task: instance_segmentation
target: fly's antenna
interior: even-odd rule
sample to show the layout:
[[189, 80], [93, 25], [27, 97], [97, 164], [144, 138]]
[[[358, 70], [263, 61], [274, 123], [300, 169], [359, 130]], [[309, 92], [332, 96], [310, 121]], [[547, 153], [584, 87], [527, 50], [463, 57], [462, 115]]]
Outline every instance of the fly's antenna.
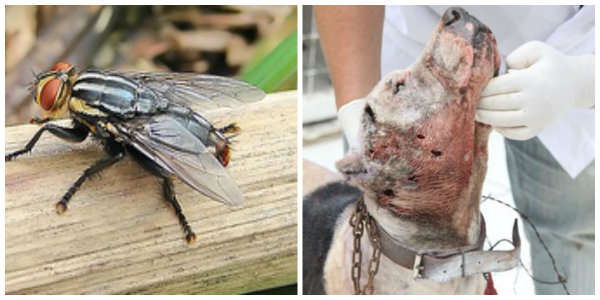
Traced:
[[[28, 91], [30, 92], [34, 90], [36, 85], [37, 85], [38, 79], [37, 81], [37, 76], [36, 79], [35, 79], [29, 82], [31, 83], [27, 86]], [[33, 70], [29, 70], [33, 72]]]
[[36, 73], [30, 66], [29, 71], [31, 72], [35, 79], [28, 85], [28, 91], [34, 99], [35, 102], [35, 93], [37, 85], [41, 78], [40, 74]]
[[34, 72], [34, 70], [30, 67], [29, 69], [33, 76], [35, 77], [36, 81], [39, 81], [41, 77], [38, 73]]

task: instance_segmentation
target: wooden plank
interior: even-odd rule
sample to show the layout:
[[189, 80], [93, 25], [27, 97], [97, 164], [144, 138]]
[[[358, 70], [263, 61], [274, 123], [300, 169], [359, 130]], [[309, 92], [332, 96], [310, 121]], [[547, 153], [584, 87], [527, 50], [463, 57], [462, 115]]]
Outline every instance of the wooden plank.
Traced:
[[[78, 144], [67, 143], [49, 134], [44, 134], [30, 155], [25, 155], [5, 164], [5, 286], [7, 294], [110, 294], [143, 293], [150, 294], [243, 293], [296, 282], [297, 266], [297, 104], [295, 91], [269, 95], [266, 99], [233, 109], [220, 109], [206, 114], [217, 126], [236, 121], [243, 131], [235, 139], [234, 150], [228, 170], [244, 192], [247, 200], [241, 208], [233, 209], [203, 196], [176, 179], [175, 186], [179, 201], [198, 238], [196, 243], [189, 246], [170, 206], [162, 197], [160, 182], [128, 158], [103, 172], [99, 177], [86, 182], [72, 200], [68, 212], [62, 215], [55, 214], [54, 205], [86, 167], [101, 157], [103, 153], [97, 142], [89, 141]], [[11, 152], [25, 145], [39, 127], [33, 124], [6, 128], [5, 152]]]

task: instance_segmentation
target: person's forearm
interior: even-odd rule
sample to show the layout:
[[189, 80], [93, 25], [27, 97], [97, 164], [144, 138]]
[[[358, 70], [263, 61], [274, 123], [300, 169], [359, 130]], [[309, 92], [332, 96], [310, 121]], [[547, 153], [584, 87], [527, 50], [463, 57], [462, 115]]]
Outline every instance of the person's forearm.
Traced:
[[384, 11], [384, 6], [314, 6], [314, 14], [321, 43], [332, 79], [338, 108], [354, 99], [365, 97], [377, 83], [380, 79], [381, 45]]

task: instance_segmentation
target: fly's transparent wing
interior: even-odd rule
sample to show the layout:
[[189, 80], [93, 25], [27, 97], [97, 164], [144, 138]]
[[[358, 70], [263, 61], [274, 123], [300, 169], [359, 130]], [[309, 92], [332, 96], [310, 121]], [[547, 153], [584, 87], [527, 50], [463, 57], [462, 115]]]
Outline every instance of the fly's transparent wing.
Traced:
[[158, 115], [146, 118], [140, 118], [127, 122], [115, 125], [126, 140], [139, 151], [157, 163], [164, 169], [176, 176], [191, 187], [210, 198], [229, 205], [240, 205], [244, 199], [242, 191], [234, 182], [226, 170], [200, 140], [199, 140], [175, 119], [168, 115]]
[[190, 73], [150, 72], [122, 72], [122, 74], [151, 89], [164, 98], [174, 102], [188, 106], [193, 106], [198, 105], [202, 108], [225, 107], [236, 107], [244, 103], [252, 102], [260, 100], [265, 97], [265, 93], [260, 89], [252, 85], [237, 79], [212, 75]]

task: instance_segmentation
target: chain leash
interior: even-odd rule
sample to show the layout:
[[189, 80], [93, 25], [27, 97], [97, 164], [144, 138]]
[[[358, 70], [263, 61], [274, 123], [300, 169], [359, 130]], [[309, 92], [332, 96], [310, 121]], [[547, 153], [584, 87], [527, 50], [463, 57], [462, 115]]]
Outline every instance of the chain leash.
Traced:
[[[352, 257], [351, 279], [353, 283], [354, 293], [356, 295], [372, 294], [373, 290], [374, 278], [378, 270], [381, 252], [379, 236], [375, 222], [366, 209], [363, 196], [362, 195], [356, 203], [353, 213], [350, 219], [350, 225], [353, 229], [354, 243]], [[372, 254], [369, 261], [367, 273], [368, 275], [368, 280], [362, 290], [360, 284], [362, 258], [361, 239], [364, 233], [365, 227], [367, 230], [367, 234], [373, 248]]]
[[[349, 221], [350, 225], [353, 229], [354, 242], [352, 258], [351, 278], [353, 283], [354, 293], [356, 295], [373, 294], [373, 289], [374, 277], [378, 270], [381, 251], [380, 246], [379, 234], [376, 227], [374, 219], [368, 213], [364, 204], [363, 196], [361, 196], [356, 203], [352, 214]], [[368, 267], [368, 279], [363, 289], [360, 288], [360, 283], [362, 259], [361, 240], [366, 226], [367, 232], [370, 241], [373, 247], [372, 255]], [[555, 282], [542, 282], [552, 284], [562, 284], [566, 294], [570, 294], [566, 286], [566, 278], [558, 272], [554, 258], [541, 238], [537, 230], [529, 218], [513, 207], [505, 203], [490, 196], [483, 196], [483, 200], [491, 200], [496, 201], [509, 207], [516, 211], [519, 215], [533, 227], [539, 240], [550, 257], [556, 274], [559, 279]], [[540, 281], [532, 276], [527, 272], [535, 281]], [[484, 273], [484, 278], [488, 279]]]

